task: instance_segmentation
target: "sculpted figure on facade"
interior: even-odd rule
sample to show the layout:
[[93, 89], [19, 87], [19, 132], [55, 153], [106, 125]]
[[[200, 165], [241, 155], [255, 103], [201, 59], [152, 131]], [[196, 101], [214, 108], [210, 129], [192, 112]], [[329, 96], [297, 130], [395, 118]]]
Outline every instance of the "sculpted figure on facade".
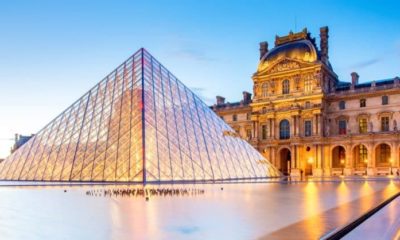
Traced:
[[393, 120], [393, 130], [395, 131], [399, 130], [397, 128], [397, 121], [395, 120]]
[[329, 136], [330, 134], [330, 127], [328, 121], [326, 121], [325, 126], [325, 136]]
[[253, 87], [254, 97], [258, 97], [259, 95], [259, 93], [258, 84], [254, 84]]
[[373, 123], [371, 120], [369, 123], [369, 132], [373, 132]]

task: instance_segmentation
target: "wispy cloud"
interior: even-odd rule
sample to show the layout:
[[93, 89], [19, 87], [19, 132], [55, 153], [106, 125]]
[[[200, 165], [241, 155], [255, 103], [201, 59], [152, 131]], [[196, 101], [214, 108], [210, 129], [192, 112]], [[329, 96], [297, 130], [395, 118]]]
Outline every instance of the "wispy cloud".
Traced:
[[211, 105], [215, 102], [214, 99], [208, 97], [204, 95], [204, 92], [206, 92], [206, 89], [205, 88], [197, 87], [190, 87], [190, 88], [200, 99], [206, 103], [206, 104]]
[[216, 58], [210, 57], [212, 56], [207, 55], [205, 50], [202, 50], [198, 48], [193, 48], [183, 47], [172, 51], [171, 53], [173, 56], [181, 58], [185, 60], [189, 60], [201, 62], [207, 62], [216, 61]]
[[201, 62], [212, 62], [218, 60], [214, 57], [209, 54], [211, 51], [209, 50], [210, 46], [209, 46], [204, 42], [197, 39], [190, 38], [186, 38], [177, 34], [171, 33], [163, 37], [168, 45], [170, 49], [169, 50], [169, 54], [180, 59], [185, 60]]
[[365, 61], [360, 62], [353, 65], [350, 67], [353, 68], [360, 69], [371, 66], [372, 65], [379, 63], [381, 60], [381, 58], [375, 58]]

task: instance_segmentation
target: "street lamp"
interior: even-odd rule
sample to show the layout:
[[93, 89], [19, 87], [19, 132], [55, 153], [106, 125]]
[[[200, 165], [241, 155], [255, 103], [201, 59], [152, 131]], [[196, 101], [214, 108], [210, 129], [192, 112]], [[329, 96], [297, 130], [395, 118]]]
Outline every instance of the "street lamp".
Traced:
[[367, 175], [368, 161], [367, 159], [364, 159], [365, 167], [365, 174]]
[[344, 175], [344, 166], [345, 160], [342, 158], [340, 161], [342, 168], [342, 175]]
[[307, 161], [310, 166], [310, 175], [312, 175], [312, 165], [314, 161], [312, 157], [309, 157]]

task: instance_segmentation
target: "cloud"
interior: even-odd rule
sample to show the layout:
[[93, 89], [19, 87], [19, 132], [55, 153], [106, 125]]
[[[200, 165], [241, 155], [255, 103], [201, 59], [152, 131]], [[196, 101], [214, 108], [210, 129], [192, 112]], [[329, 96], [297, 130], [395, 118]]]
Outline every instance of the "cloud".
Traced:
[[186, 59], [184, 60], [189, 60], [201, 62], [207, 62], [216, 61], [216, 58], [211, 57], [207, 55], [205, 50], [202, 50], [198, 48], [190, 48], [187, 47], [183, 48], [179, 48], [171, 52], [172, 55], [176, 57]]
[[374, 58], [369, 60], [361, 62], [360, 62], [351, 66], [353, 68], [361, 69], [367, 67], [368, 67], [375, 64], [379, 63], [382, 60], [379, 58]]
[[191, 90], [204, 102], [209, 105], [212, 105], [214, 103], [214, 99], [208, 97], [204, 95], [204, 92], [206, 92], [206, 89], [205, 88], [197, 87], [190, 87]]

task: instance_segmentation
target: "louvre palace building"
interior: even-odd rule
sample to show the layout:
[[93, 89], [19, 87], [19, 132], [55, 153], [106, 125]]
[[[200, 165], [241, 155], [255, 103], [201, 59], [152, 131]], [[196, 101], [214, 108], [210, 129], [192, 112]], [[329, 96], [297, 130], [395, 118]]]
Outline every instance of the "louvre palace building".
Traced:
[[274, 47], [270, 49], [267, 42], [260, 42], [260, 60], [256, 72], [252, 75], [253, 85], [253, 93], [243, 92], [243, 99], [239, 102], [227, 102], [224, 97], [217, 96], [217, 103], [210, 107], [235, 130], [238, 137], [244, 138], [285, 174], [295, 176], [302, 174], [317, 176], [350, 175], [385, 175], [396, 174], [399, 167], [400, 134], [397, 124], [400, 119], [400, 77], [395, 77], [367, 82], [359, 82], [359, 75], [355, 72], [351, 73], [348, 81], [340, 81], [329, 61], [328, 27], [320, 27], [319, 47], [307, 29], [297, 33], [290, 32], [287, 36], [276, 36]]

